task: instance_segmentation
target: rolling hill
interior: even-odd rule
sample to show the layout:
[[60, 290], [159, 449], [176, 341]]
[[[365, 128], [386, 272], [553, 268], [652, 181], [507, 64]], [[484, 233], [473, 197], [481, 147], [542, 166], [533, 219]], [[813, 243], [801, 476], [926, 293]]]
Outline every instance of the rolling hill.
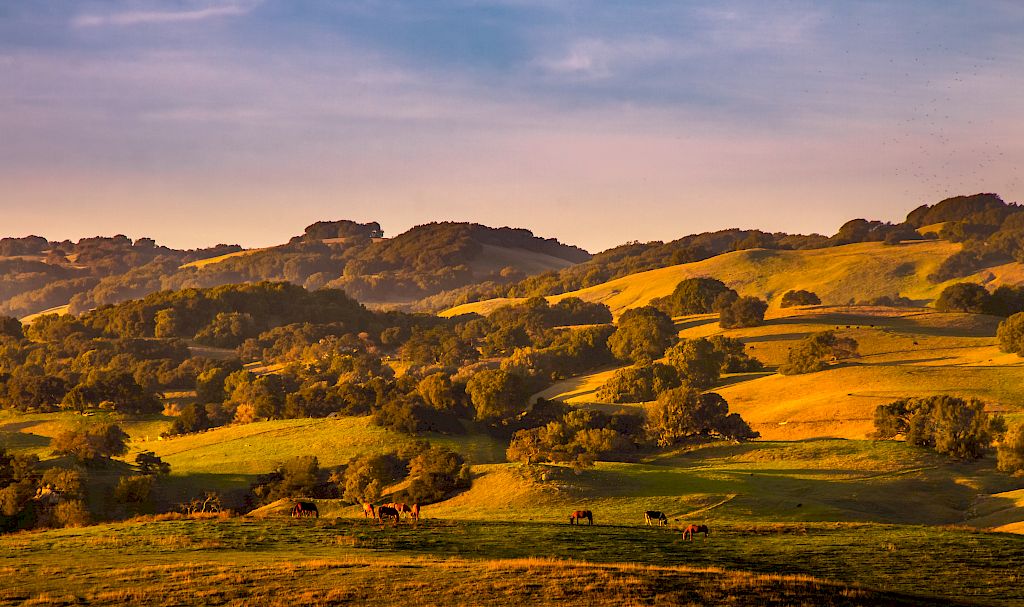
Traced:
[[[961, 249], [961, 245], [943, 241], [909, 241], [898, 245], [878, 243], [859, 243], [821, 249], [797, 250], [777, 250], [755, 249], [731, 252], [701, 261], [671, 266], [634, 274], [587, 288], [548, 297], [553, 303], [569, 296], [607, 304], [616, 316], [626, 309], [647, 305], [652, 299], [670, 294], [677, 284], [686, 278], [711, 277], [721, 280], [742, 295], [754, 295], [768, 300], [772, 307], [777, 307], [783, 293], [791, 289], [807, 289], [819, 295], [824, 303], [835, 305], [887, 296], [900, 295], [925, 304], [937, 297], [944, 287], [953, 282], [971, 281], [993, 286], [1024, 283], [1024, 265], [1015, 262], [984, 269], [966, 278], [940, 283], [932, 283], [926, 278], [949, 256]], [[497, 307], [522, 300], [499, 298], [457, 306], [440, 313], [448, 317], [469, 313], [486, 314]]]
[[[955, 395], [982, 399], [993, 409], [1013, 418], [1024, 415], [1024, 358], [1000, 352], [994, 337], [999, 318], [981, 315], [938, 313], [927, 308], [815, 307], [771, 311], [764, 326], [726, 330], [719, 328], [715, 314], [677, 318], [681, 337], [690, 338], [724, 335], [744, 340], [748, 353], [773, 367], [783, 363], [790, 347], [811, 333], [828, 329], [858, 341], [860, 357], [815, 374], [785, 376], [770, 372], [726, 376], [715, 390], [730, 402], [730, 410], [738, 412], [768, 440], [789, 440], [828, 437], [863, 439], [872, 429], [874, 407], [904, 396]], [[595, 397], [596, 390], [612, 376], [612, 368], [560, 381], [536, 396], [613, 410], [623, 405], [602, 405]]]

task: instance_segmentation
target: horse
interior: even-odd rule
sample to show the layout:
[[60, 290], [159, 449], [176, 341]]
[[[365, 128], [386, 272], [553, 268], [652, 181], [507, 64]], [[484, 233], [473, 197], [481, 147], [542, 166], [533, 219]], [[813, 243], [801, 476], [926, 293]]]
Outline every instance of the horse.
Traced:
[[396, 503], [391, 506], [400, 513], [399, 514], [411, 514], [411, 508], [403, 503]]
[[410, 517], [417, 521], [419, 520], [420, 516], [420, 506], [418, 503], [412, 505], [409, 510]]
[[661, 525], [668, 525], [668, 519], [664, 512], [658, 511], [645, 511], [645, 524], [650, 525], [654, 524]]
[[690, 524], [683, 531], [683, 540], [689, 539], [691, 542], [695, 533], [704, 533], [705, 538], [707, 538], [709, 533], [709, 529], [706, 525], [702, 525]]
[[387, 519], [394, 519], [396, 526], [399, 522], [400, 518], [399, 512], [393, 507], [384, 505], [377, 508], [377, 512], [379, 519], [382, 523], [386, 523]]
[[580, 524], [580, 519], [588, 519], [588, 525], [593, 525], [593, 516], [591, 511], [587, 510], [578, 510], [571, 513], [569, 520], [570, 524]]
[[309, 502], [297, 502], [292, 511], [292, 516], [296, 518], [308, 517], [311, 516], [317, 518], [319, 517], [318, 509], [315, 503]]
[[370, 518], [377, 519], [376, 509], [372, 503], [363, 503], [362, 505], [364, 514], [364, 518]]

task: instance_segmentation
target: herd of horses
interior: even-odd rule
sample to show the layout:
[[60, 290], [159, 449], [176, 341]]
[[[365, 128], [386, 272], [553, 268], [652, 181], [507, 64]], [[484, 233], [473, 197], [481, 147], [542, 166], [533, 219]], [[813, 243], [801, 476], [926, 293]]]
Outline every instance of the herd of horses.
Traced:
[[[383, 523], [391, 520], [397, 525], [401, 519], [402, 514], [406, 514], [410, 520], [419, 521], [420, 517], [420, 504], [388, 503], [376, 507], [371, 503], [362, 503], [364, 517]], [[297, 502], [292, 510], [292, 516], [296, 518], [313, 517], [319, 518], [318, 508], [314, 502]], [[668, 525], [668, 517], [663, 511], [644, 511], [645, 525], [653, 525], [664, 526]], [[594, 525], [593, 513], [589, 510], [575, 510], [569, 516], [569, 525], [579, 525], [585, 519], [588, 525]], [[690, 524], [682, 529], [682, 539], [692, 541], [695, 534], [703, 533], [706, 539], [709, 534], [709, 528], [705, 525]]]

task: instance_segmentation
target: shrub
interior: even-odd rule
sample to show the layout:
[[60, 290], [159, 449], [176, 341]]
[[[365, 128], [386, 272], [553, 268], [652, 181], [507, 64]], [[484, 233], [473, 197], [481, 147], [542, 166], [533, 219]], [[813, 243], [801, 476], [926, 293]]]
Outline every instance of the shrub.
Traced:
[[789, 351], [786, 363], [780, 366], [779, 370], [781, 374], [788, 375], [810, 373], [824, 370], [828, 365], [828, 361], [845, 359], [857, 356], [858, 343], [853, 338], [837, 336], [834, 331], [830, 330], [812, 334], [800, 342]]
[[980, 458], [991, 444], [993, 439], [1004, 431], [1002, 417], [988, 415], [982, 402], [976, 399], [964, 400], [947, 394], [922, 398], [906, 398], [876, 407], [873, 438], [890, 439], [902, 435], [906, 441], [918, 446], [931, 448], [938, 452], [962, 459]]
[[56, 526], [67, 527], [81, 527], [89, 524], [91, 519], [90, 513], [84, 501], [75, 499], [60, 502], [54, 506], [53, 515], [53, 521]]
[[820, 305], [822, 300], [814, 293], [806, 290], [790, 290], [783, 295], [780, 306], [786, 308], [797, 306]]
[[1024, 356], [1024, 313], [1018, 313], [1011, 316], [1004, 321], [1000, 323], [997, 332], [997, 337], [999, 342], [1000, 348], [1003, 352], [1015, 353], [1019, 356]]
[[1010, 473], [1018, 473], [1024, 471], [1024, 424], [1017, 424], [1010, 429], [998, 446], [997, 453], [997, 465], [999, 470]]

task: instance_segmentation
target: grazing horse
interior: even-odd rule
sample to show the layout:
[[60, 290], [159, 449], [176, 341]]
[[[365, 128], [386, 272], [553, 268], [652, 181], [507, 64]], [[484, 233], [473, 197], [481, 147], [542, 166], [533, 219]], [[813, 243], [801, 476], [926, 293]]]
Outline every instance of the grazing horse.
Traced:
[[311, 502], [297, 502], [292, 511], [292, 516], [296, 518], [309, 517], [319, 518], [319, 513], [316, 504]]
[[364, 514], [364, 518], [370, 518], [377, 519], [376, 509], [372, 503], [363, 503], [362, 505]]
[[581, 519], [588, 519], [588, 525], [593, 525], [593, 516], [591, 511], [587, 510], [578, 510], [571, 513], [569, 520], [570, 524], [580, 524]]
[[645, 524], [650, 525], [654, 524], [661, 525], [668, 525], [668, 520], [664, 512], [658, 511], [645, 511]]
[[398, 511], [400, 515], [403, 514], [411, 514], [411, 508], [403, 503], [396, 503], [392, 505], [394, 509]]
[[709, 533], [709, 529], [706, 525], [702, 525], [690, 524], [683, 531], [683, 540], [689, 539], [691, 542], [695, 533], [704, 533], [706, 539]]
[[383, 505], [376, 510], [379, 518], [382, 523], [386, 523], [387, 519], [394, 519], [396, 526], [400, 519], [399, 512], [394, 507]]
[[412, 505], [409, 510], [410, 517], [417, 521], [419, 520], [420, 516], [420, 506], [418, 503]]

